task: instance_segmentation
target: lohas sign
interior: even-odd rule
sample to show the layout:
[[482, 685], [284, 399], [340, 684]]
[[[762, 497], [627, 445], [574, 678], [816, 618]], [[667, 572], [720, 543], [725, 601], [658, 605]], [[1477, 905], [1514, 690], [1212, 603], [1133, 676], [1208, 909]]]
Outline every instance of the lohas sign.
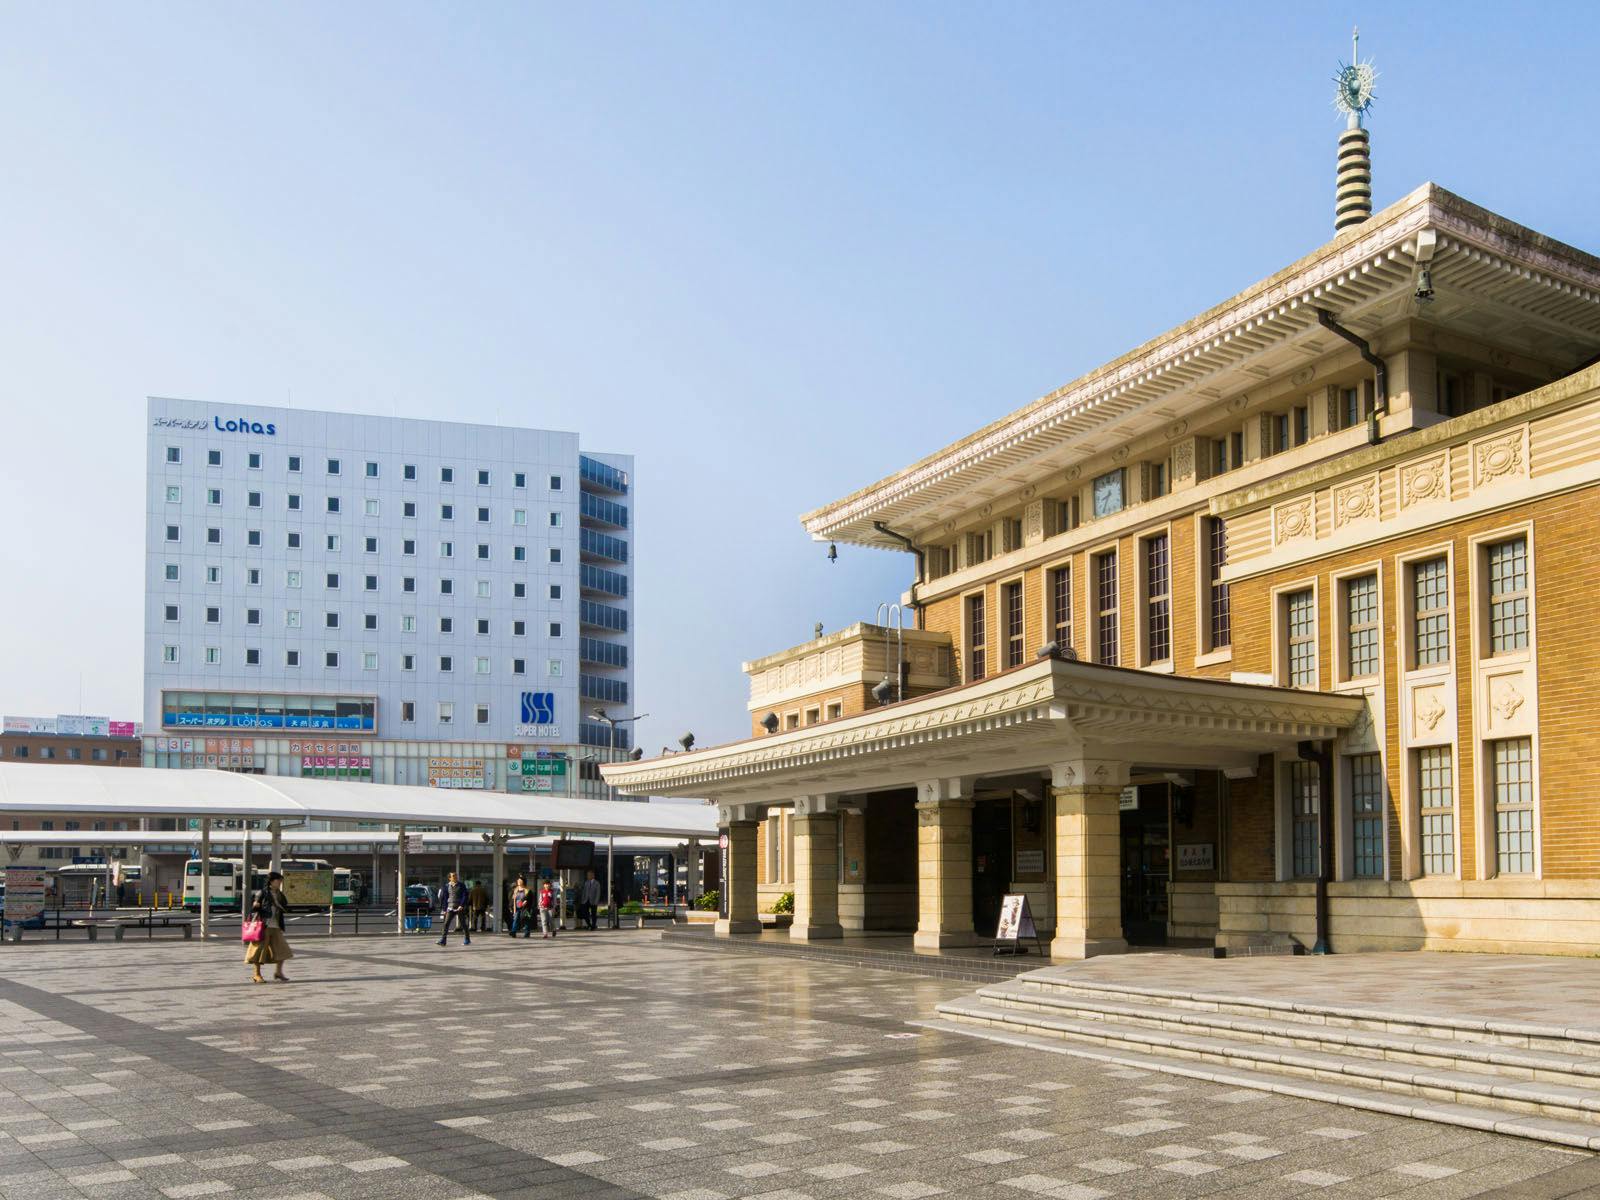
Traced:
[[276, 427], [274, 423], [253, 421], [241, 418], [222, 419], [214, 415], [209, 425], [202, 419], [171, 418], [163, 417], [154, 419], [154, 427], [159, 428], [187, 430], [197, 430], [214, 429], [219, 432], [252, 434], [262, 436], [276, 436]]
[[556, 720], [555, 694], [551, 692], [522, 692], [521, 697], [520, 713], [521, 721], [515, 728], [515, 736], [531, 738], [557, 738], [561, 735]]

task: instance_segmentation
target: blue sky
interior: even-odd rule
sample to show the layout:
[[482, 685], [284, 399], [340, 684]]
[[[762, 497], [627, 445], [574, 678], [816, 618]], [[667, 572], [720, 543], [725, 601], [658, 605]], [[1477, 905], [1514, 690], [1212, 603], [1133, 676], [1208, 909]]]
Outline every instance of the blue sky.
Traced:
[[1429, 179], [1563, 241], [1600, 250], [1600, 158], [1594, 154], [1600, 27], [1591, 4], [914, 4], [0, 4], [0, 483], [0, 712], [139, 714], [143, 396], [150, 394], [577, 429], [589, 444], [638, 454], [638, 692], [647, 749], [692, 729], [704, 745], [747, 730], [740, 662], [863, 617], [906, 585], [909, 557], [844, 548], [831, 566], [794, 517], [896, 469], [1189, 317], [1328, 240], [1336, 132], [1330, 78], [1356, 21], [1380, 73], [1373, 128], [1376, 201], [1382, 206]]

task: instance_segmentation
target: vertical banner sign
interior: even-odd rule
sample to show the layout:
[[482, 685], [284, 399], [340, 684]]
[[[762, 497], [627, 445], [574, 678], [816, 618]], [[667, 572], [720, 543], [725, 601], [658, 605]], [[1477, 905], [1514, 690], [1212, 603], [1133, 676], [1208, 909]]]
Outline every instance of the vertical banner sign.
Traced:
[[721, 833], [719, 840], [719, 916], [725, 920], [729, 918], [729, 838], [727, 833]]

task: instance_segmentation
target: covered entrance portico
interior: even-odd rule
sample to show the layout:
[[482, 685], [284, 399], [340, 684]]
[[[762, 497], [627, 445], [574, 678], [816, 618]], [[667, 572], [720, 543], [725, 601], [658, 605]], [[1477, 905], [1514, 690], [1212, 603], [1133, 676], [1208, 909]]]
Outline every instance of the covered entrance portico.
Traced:
[[1125, 949], [1123, 790], [1141, 782], [1135, 801], [1165, 783], [1170, 793], [1220, 773], [1253, 777], [1264, 755], [1293, 753], [1300, 742], [1330, 742], [1356, 722], [1363, 699], [1255, 685], [1180, 677], [1045, 657], [981, 681], [856, 716], [713, 748], [605, 768], [608, 780], [629, 791], [709, 797], [717, 803], [726, 865], [719, 936], [759, 932], [757, 901], [758, 826], [770, 811], [787, 810], [793, 832], [793, 942], [840, 938], [848, 926], [870, 929], [913, 914], [884, 900], [915, 864], [914, 945], [924, 952], [971, 945], [990, 928], [1001, 893], [1025, 892], [1039, 926], [1050, 931], [1052, 958], [1081, 958]]

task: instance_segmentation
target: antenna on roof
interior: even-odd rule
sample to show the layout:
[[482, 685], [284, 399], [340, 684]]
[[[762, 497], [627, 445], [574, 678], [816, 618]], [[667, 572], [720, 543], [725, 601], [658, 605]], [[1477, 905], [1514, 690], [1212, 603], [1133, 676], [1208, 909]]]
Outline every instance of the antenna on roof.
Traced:
[[1375, 99], [1374, 86], [1377, 74], [1370, 60], [1362, 62], [1359, 57], [1359, 30], [1352, 29], [1352, 57], [1348, 64], [1342, 63], [1334, 79], [1336, 84], [1335, 109], [1347, 115], [1346, 126], [1339, 139], [1337, 167], [1335, 224], [1336, 232], [1364, 222], [1372, 214], [1370, 139], [1364, 124], [1364, 117]]

